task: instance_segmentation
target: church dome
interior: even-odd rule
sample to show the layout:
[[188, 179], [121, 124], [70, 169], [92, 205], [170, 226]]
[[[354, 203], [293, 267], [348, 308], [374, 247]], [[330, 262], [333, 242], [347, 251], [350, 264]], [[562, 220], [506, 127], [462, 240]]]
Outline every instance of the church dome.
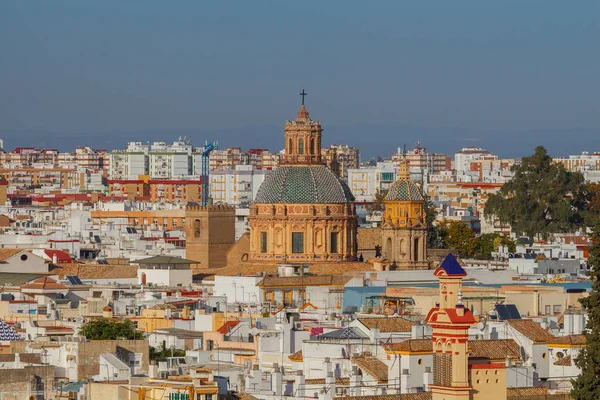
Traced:
[[347, 184], [324, 165], [292, 165], [288, 166], [281, 166], [268, 175], [258, 191], [255, 203], [292, 203], [315, 204], [336, 204], [353, 202], [354, 198]]
[[423, 195], [422, 195], [420, 190], [416, 184], [410, 180], [406, 178], [400, 178], [389, 188], [384, 199], [386, 201], [424, 201]]

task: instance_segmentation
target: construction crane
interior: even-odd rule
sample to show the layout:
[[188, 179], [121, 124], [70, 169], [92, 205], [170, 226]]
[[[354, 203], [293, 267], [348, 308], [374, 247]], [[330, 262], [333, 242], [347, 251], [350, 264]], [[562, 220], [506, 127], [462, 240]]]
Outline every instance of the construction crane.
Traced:
[[201, 172], [202, 200], [202, 205], [204, 206], [208, 205], [209, 198], [210, 184], [209, 180], [210, 168], [209, 159], [210, 161], [210, 154], [216, 147], [218, 143], [210, 143], [206, 142], [206, 143], [202, 150], [202, 168]]

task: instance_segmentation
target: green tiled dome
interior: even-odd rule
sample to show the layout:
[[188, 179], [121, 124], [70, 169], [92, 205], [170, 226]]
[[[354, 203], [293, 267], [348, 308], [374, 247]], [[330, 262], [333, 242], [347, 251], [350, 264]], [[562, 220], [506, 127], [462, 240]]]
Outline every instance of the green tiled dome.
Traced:
[[348, 203], [355, 200], [347, 184], [343, 181], [324, 165], [313, 165], [311, 166], [281, 166], [267, 176], [258, 191], [255, 201], [257, 203], [284, 203], [325, 204]]
[[385, 197], [384, 201], [423, 201], [424, 199], [418, 186], [413, 182], [407, 179], [399, 178], [389, 189]]

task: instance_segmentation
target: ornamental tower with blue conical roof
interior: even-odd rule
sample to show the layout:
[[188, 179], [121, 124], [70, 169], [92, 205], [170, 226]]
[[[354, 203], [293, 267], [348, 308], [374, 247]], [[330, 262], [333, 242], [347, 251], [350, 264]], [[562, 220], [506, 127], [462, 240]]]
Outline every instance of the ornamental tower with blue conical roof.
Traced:
[[468, 328], [476, 323], [473, 313], [462, 303], [462, 280], [467, 274], [450, 252], [433, 274], [439, 279], [439, 302], [428, 313], [426, 320], [433, 330], [432, 337], [434, 354], [433, 383], [430, 387], [432, 391], [432, 400], [469, 400], [472, 388], [469, 383], [468, 370]]

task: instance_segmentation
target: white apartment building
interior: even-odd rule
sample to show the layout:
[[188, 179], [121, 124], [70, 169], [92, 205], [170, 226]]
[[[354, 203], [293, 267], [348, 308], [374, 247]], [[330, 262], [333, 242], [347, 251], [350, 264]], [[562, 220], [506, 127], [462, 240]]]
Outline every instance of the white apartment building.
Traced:
[[110, 158], [109, 175], [110, 179], [137, 179], [139, 175], [144, 175], [148, 174], [148, 161], [149, 145], [141, 142], [130, 142], [124, 151], [115, 151], [110, 154]]
[[260, 186], [266, 177], [271, 171], [254, 169], [252, 165], [238, 165], [232, 170], [226, 170], [212, 171], [210, 175], [210, 193], [214, 202], [223, 202], [231, 205], [240, 206], [248, 206], [254, 199]]
[[382, 193], [386, 191], [396, 179], [397, 174], [395, 164], [389, 160], [385, 162], [378, 162], [376, 167], [361, 168], [348, 170], [348, 184], [357, 201], [358, 202], [373, 201], [376, 193], [378, 192]]
[[152, 179], [167, 179], [176, 177], [180, 178], [192, 175], [192, 153], [193, 149], [192, 145], [179, 141], [169, 145], [164, 142], [154, 142], [149, 153], [149, 174]]
[[470, 167], [471, 161], [477, 160], [483, 157], [489, 156], [492, 154], [485, 149], [473, 147], [466, 147], [455, 153], [454, 162], [454, 169], [458, 172], [462, 172], [467, 173], [470, 171]]

